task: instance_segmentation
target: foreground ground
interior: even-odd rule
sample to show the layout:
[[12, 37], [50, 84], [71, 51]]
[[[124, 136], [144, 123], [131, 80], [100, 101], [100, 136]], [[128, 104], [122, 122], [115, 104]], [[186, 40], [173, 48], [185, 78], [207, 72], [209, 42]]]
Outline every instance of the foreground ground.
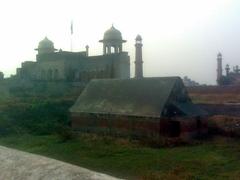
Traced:
[[[182, 179], [239, 179], [240, 175], [240, 139], [218, 137], [202, 141], [195, 141], [190, 144], [177, 147], [151, 148], [133, 141], [106, 137], [99, 137], [92, 135], [82, 135], [74, 139], [63, 142], [59, 137], [68, 138], [69, 126], [70, 122], [69, 118], [68, 110], [75, 101], [78, 96], [80, 91], [78, 87], [74, 89], [70, 86], [63, 83], [37, 83], [33, 85], [26, 84], [24, 87], [10, 87], [9, 90], [5, 89], [7, 84], [0, 86], [0, 144], [6, 146], [25, 151], [50, 157], [67, 162], [96, 171], [106, 173], [120, 178], [137, 179], [169, 179], [173, 180]], [[226, 136], [236, 135], [240, 136], [240, 116], [239, 112], [240, 106], [239, 88], [235, 87], [206, 87], [194, 89], [189, 89], [189, 93], [195, 103], [200, 103], [212, 116], [209, 120], [209, 129]], [[14, 82], [11, 84], [20, 84]]]
[[36, 155], [0, 146], [0, 162], [1, 160], [0, 167], [0, 179], [5, 180], [11, 179], [18, 180], [47, 180], [51, 179], [64, 180], [80, 180], [78, 179], [85, 180], [115, 180], [116, 178], [106, 175], [92, 171], [76, 166], [66, 163], [38, 155]]
[[52, 135], [50, 136], [39, 136], [25, 135], [20, 137], [15, 136], [9, 137], [4, 137], [0, 138], [0, 144], [6, 146], [54, 158], [63, 161], [101, 172], [107, 173], [121, 178], [138, 179], [238, 179], [240, 176], [240, 140], [220, 137], [216, 137], [203, 142], [195, 142], [195, 144], [171, 148], [159, 148], [157, 149], [146, 147], [135, 142], [119, 139], [114, 139], [107, 137], [99, 137], [92, 135], [82, 135], [72, 140], [65, 142], [61, 142], [58, 137]]

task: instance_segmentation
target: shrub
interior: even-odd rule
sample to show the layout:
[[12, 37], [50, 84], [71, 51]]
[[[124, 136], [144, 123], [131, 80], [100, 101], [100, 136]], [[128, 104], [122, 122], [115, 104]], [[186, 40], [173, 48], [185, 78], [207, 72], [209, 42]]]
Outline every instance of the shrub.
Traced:
[[74, 138], [75, 137], [74, 133], [70, 127], [65, 125], [59, 124], [58, 124], [56, 129], [56, 133], [62, 142], [65, 142]]
[[63, 100], [59, 101], [53, 100], [37, 100], [32, 98], [28, 101], [15, 101], [7, 103], [2, 109], [2, 114], [0, 122], [0, 134], [13, 133], [20, 130], [31, 134], [42, 135], [51, 134], [57, 132], [60, 124], [63, 126], [69, 126], [68, 114], [68, 110], [72, 103], [72, 102]]

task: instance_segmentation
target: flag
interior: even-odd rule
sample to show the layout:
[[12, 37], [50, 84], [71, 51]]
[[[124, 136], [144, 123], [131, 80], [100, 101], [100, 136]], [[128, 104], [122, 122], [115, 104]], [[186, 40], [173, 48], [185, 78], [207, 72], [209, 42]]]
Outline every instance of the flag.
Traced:
[[70, 26], [71, 32], [71, 36], [73, 33], [73, 21], [71, 21], [71, 28]]

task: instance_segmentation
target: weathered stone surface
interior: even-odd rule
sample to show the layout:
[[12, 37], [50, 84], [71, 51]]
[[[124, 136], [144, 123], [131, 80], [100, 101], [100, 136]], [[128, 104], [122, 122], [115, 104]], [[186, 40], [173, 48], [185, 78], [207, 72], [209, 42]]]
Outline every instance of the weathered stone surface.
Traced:
[[109, 180], [118, 179], [104, 174], [99, 173], [83, 168], [66, 163], [56, 160], [48, 158], [42, 156], [24, 152], [0, 146], [0, 179], [17, 180], [75, 180]]

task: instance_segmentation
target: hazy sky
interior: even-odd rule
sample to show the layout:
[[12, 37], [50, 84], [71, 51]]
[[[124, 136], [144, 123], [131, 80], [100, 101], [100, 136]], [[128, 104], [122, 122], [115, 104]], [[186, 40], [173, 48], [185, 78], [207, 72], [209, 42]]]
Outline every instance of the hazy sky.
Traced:
[[240, 56], [240, 0], [125, 0], [118, 1], [114, 0], [31, 0], [8, 0], [0, 2], [0, 21], [1, 25], [0, 42], [0, 71], [4, 71], [5, 75], [15, 74], [15, 69], [21, 65], [21, 62], [28, 60], [35, 60], [36, 51], [34, 51], [40, 41], [46, 36], [54, 42], [55, 48], [66, 50], [70, 50], [70, 23], [73, 19], [73, 51], [84, 50], [87, 43], [90, 47], [90, 55], [102, 54], [102, 44], [97, 41], [102, 39], [104, 31], [110, 28], [112, 23], [118, 29], [122, 32], [122, 37], [128, 41], [123, 46], [124, 51], [128, 51], [131, 58], [131, 74], [133, 77], [134, 71], [134, 44], [136, 35], [139, 34], [143, 37], [143, 44], [144, 76], [187, 76], [201, 83], [215, 84], [216, 74], [216, 54], [221, 50], [224, 58], [223, 64], [229, 63], [231, 65], [239, 64]]

